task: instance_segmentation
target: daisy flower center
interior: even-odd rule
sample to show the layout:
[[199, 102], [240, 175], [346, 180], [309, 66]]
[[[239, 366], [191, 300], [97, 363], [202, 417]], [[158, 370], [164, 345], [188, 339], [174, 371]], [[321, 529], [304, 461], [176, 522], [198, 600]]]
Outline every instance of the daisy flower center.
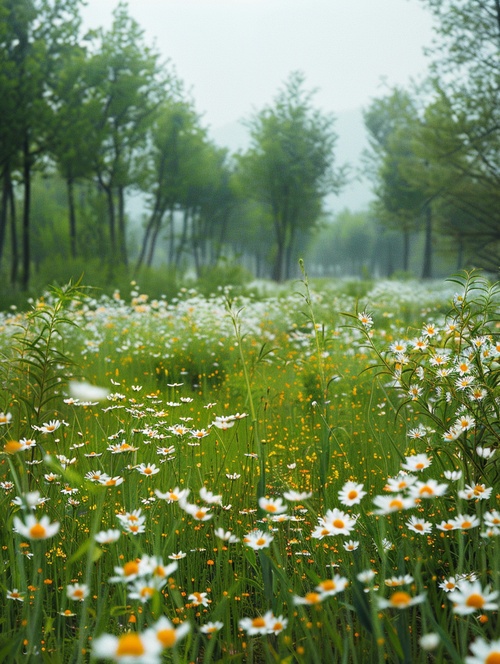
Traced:
[[205, 511], [203, 510], [198, 510], [195, 514], [195, 516], [196, 518], [201, 520], [202, 519], [205, 517]]
[[39, 523], [35, 523], [30, 529], [30, 534], [31, 538], [36, 539], [40, 539], [45, 537], [46, 535], [46, 528]]
[[435, 492], [433, 490], [430, 486], [426, 485], [419, 490], [420, 495], [425, 495], [423, 494], [431, 495]]
[[335, 519], [333, 522], [333, 526], [336, 528], [341, 529], [345, 527], [345, 524], [343, 520], [341, 519]]
[[150, 587], [145, 587], [141, 589], [140, 593], [141, 597], [151, 597], [154, 593], [154, 588]]
[[84, 593], [82, 589], [81, 589], [78, 588], [73, 591], [73, 597], [76, 599], [81, 599], [84, 597]]
[[415, 530], [422, 531], [424, 530], [424, 526], [422, 524], [418, 523], [416, 524], [414, 524], [414, 526]]
[[124, 635], [120, 637], [116, 653], [117, 656], [139, 656], [144, 654], [145, 650], [142, 642], [139, 635], [134, 633], [130, 633]]
[[134, 561], [131, 561], [126, 563], [123, 567], [123, 571], [125, 576], [130, 576], [139, 572], [139, 567], [138, 563]]
[[389, 508], [394, 509], [403, 509], [403, 505], [404, 506], [402, 501], [398, 499], [393, 499], [389, 504]]
[[403, 608], [409, 605], [411, 600], [411, 596], [407, 593], [403, 591], [400, 591], [393, 594], [390, 599], [390, 603], [394, 606], [399, 608]]
[[265, 627], [266, 623], [266, 621], [261, 617], [257, 617], [252, 620], [252, 626], [258, 628]]
[[421, 470], [425, 467], [423, 463], [421, 462], [415, 464], [415, 469], [417, 470]]
[[157, 632], [157, 638], [160, 642], [165, 648], [169, 648], [173, 647], [176, 641], [176, 636], [175, 629], [171, 628], [163, 629]]
[[261, 537], [257, 539], [255, 543], [257, 546], [261, 546], [265, 544], [266, 541], [265, 538]]
[[466, 601], [466, 605], [477, 609], [481, 609], [484, 605], [485, 601], [483, 596], [477, 593], [474, 593], [469, 596]]
[[321, 586], [324, 591], [335, 590], [336, 588], [336, 583], [332, 580], [327, 580], [323, 582], [322, 581]]
[[347, 494], [347, 498], [351, 500], [355, 499], [358, 495], [358, 493], [356, 490], [352, 490]]
[[317, 603], [321, 601], [321, 597], [319, 593], [311, 592], [310, 592], [305, 595], [305, 599], [308, 603], [313, 604]]
[[8, 454], [13, 454], [19, 451], [23, 448], [23, 445], [17, 441], [11, 440], [6, 443], [4, 447], [4, 452]]
[[500, 664], [500, 651], [494, 651], [489, 654], [485, 660], [485, 664]]
[[473, 525], [472, 524], [471, 522], [466, 520], [467, 521], [463, 521], [461, 525], [462, 528], [469, 528]]

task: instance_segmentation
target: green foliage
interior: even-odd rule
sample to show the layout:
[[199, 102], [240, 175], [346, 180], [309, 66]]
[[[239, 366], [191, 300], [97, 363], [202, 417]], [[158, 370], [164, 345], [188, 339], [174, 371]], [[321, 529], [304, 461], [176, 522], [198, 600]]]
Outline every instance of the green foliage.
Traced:
[[234, 294], [242, 291], [246, 285], [250, 283], [253, 277], [251, 273], [239, 264], [229, 261], [227, 262], [222, 262], [214, 266], [205, 266], [201, 268], [201, 273], [195, 284], [196, 289], [202, 294], [208, 297], [209, 296], [228, 289]]
[[296, 252], [298, 231], [303, 231], [306, 238], [321, 216], [323, 198], [328, 193], [339, 191], [344, 181], [343, 170], [334, 171], [334, 149], [337, 137], [333, 127], [333, 118], [314, 108], [311, 102], [312, 94], [304, 91], [304, 76], [296, 71], [289, 78], [277, 96], [274, 105], [264, 109], [248, 122], [252, 143], [248, 153], [238, 156], [239, 172], [248, 195], [267, 206], [272, 216], [276, 254], [274, 259], [273, 278], [280, 281], [291, 276], [292, 258]]
[[[3, 387], [8, 402], [16, 414], [18, 426], [28, 427], [32, 425], [39, 426], [44, 419], [49, 419], [54, 411], [54, 401], [61, 398], [63, 390], [72, 374], [68, 372], [73, 365], [73, 361], [64, 351], [64, 341], [67, 327], [76, 325], [67, 315], [66, 308], [82, 297], [83, 291], [79, 283], [70, 283], [62, 288], [53, 287], [48, 297], [48, 301], [39, 300], [28, 314], [23, 322], [18, 324], [19, 330], [12, 335], [10, 348], [2, 353], [0, 366]], [[20, 429], [16, 433], [20, 438]]]
[[[352, 661], [428, 663], [430, 655], [419, 638], [433, 632], [437, 638], [431, 654], [435, 661], [465, 661], [473, 642], [495, 643], [495, 608], [460, 615], [442, 586], [453, 576], [460, 588], [465, 576], [477, 575], [481, 595], [493, 590], [492, 604], [498, 608], [498, 531], [487, 523], [498, 518], [493, 495], [497, 478], [499, 359], [499, 288], [478, 275], [457, 275], [451, 286], [396, 282], [377, 283], [357, 300], [342, 293], [343, 283], [310, 282], [304, 271], [298, 295], [277, 287], [264, 299], [209, 297], [184, 287], [173, 300], [151, 301], [134, 283], [130, 298], [79, 297], [78, 286], [56, 290], [27, 314], [3, 314], [0, 320], [0, 347], [12, 358], [11, 347], [24, 347], [12, 332], [31, 329], [24, 346], [28, 355], [64, 380], [69, 367], [54, 364], [61, 354], [80, 363], [82, 373], [95, 385], [108, 385], [107, 395], [88, 403], [57, 397], [46, 406], [59, 414], [57, 431], [33, 430], [5, 389], [0, 404], [0, 507], [4, 514], [0, 536], [4, 557], [0, 583], [7, 595], [1, 621], [0, 654], [8, 661], [87, 663], [101, 633], [146, 635], [150, 643], [161, 616], [191, 629], [169, 652], [150, 661], [315, 661], [336, 664]], [[397, 481], [411, 484], [420, 498], [405, 510], [374, 515], [376, 499], [395, 498], [384, 487]], [[272, 633], [249, 634], [241, 620], [272, 616], [282, 622]], [[223, 368], [223, 380], [192, 386], [192, 370], [217, 364]], [[44, 514], [56, 528], [46, 540], [25, 525]], [[40, 382], [24, 381], [24, 395], [36, 410]], [[474, 382], [463, 390], [457, 384], [465, 358]], [[438, 529], [461, 515], [478, 527]], [[268, 545], [255, 552], [247, 543], [258, 528]], [[288, 508], [283, 516], [263, 507], [283, 497]], [[95, 534], [116, 527], [118, 540], [96, 542]], [[318, 532], [317, 528], [338, 528], [352, 519], [348, 535]], [[445, 353], [450, 374], [439, 374], [433, 359]], [[447, 474], [444, 495], [425, 496]], [[307, 381], [317, 387], [315, 405], [303, 391]], [[452, 440], [443, 438], [460, 417], [460, 433]], [[428, 534], [410, 526], [415, 519], [429, 522]], [[206, 624], [220, 619], [220, 630], [205, 634]], [[411, 322], [400, 317], [410, 304], [414, 307]], [[406, 499], [417, 494], [409, 487], [397, 490]], [[186, 500], [175, 500], [182, 489], [192, 490]], [[195, 593], [207, 593], [204, 604], [197, 604]], [[36, 439], [22, 450], [21, 436]], [[476, 419], [473, 426], [462, 422], [464, 414]], [[219, 538], [218, 529], [240, 541]], [[85, 596], [71, 594], [76, 582]], [[209, 505], [210, 492], [222, 497]], [[36, 336], [45, 343], [32, 349]], [[349, 311], [347, 327], [341, 311]], [[394, 350], [405, 342], [405, 353]]]

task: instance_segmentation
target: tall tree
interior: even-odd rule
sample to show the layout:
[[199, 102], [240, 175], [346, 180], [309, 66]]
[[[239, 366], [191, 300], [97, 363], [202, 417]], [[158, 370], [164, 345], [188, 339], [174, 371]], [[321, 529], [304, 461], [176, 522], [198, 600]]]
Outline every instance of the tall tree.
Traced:
[[[31, 258], [30, 224], [31, 206], [31, 183], [33, 171], [41, 156], [46, 153], [52, 117], [57, 102], [54, 91], [54, 84], [59, 64], [64, 58], [69, 44], [73, 43], [78, 32], [80, 23], [78, 10], [82, 0], [0, 0], [0, 28], [2, 72], [0, 76], [0, 110], [4, 127], [2, 138], [7, 138], [0, 151], [1, 155], [4, 199], [11, 190], [13, 173], [18, 172], [23, 186], [23, 209], [21, 238], [22, 252], [22, 288], [27, 289], [30, 280]], [[3, 203], [0, 223], [4, 224], [6, 207]]]
[[[376, 199], [374, 211], [377, 218], [387, 227], [401, 233], [403, 240], [403, 270], [407, 271], [409, 267], [410, 247], [410, 237], [420, 223], [428, 200], [424, 187], [414, 184], [408, 174], [411, 169], [421, 164], [414, 152], [413, 139], [419, 122], [417, 109], [411, 95], [406, 91], [396, 88], [386, 97], [374, 100], [364, 115], [365, 124], [368, 130], [370, 145], [372, 152], [368, 157], [369, 171], [374, 180]], [[430, 262], [423, 271], [423, 276], [429, 276]]]
[[[470, 211], [468, 230], [468, 243], [473, 242], [481, 265], [497, 271], [500, 261], [500, 100], [500, 0], [420, 0], [434, 13], [438, 38], [428, 52], [431, 58], [436, 100], [432, 114], [427, 117], [428, 132], [426, 145], [431, 153], [431, 159], [442, 167], [445, 163], [449, 170], [449, 187], [446, 194], [448, 209], [453, 200], [460, 206], [461, 214], [448, 217], [448, 225], [451, 219], [462, 219], [466, 209]], [[466, 231], [468, 225], [461, 223], [460, 227]]]
[[156, 114], [150, 130], [150, 146], [142, 162], [142, 170], [145, 175], [140, 185], [147, 195], [150, 213], [147, 221], [140, 254], [135, 269], [139, 270], [144, 262], [151, 266], [159, 235], [166, 215], [168, 216], [169, 232], [169, 262], [174, 262], [176, 240], [175, 235], [175, 212], [183, 207], [185, 195], [184, 191], [198, 169], [200, 153], [205, 140], [205, 133], [199, 123], [199, 119], [191, 104], [181, 99], [168, 99], [161, 105]]
[[239, 172], [251, 197], [269, 207], [272, 218], [275, 246], [275, 254], [273, 264], [273, 278], [278, 281], [291, 276], [291, 264], [299, 231], [312, 230], [321, 216], [323, 198], [329, 193], [339, 191], [344, 182], [344, 169], [334, 170], [334, 150], [337, 138], [334, 128], [334, 117], [314, 108], [312, 104], [313, 93], [304, 90], [304, 75], [294, 71], [277, 95], [272, 106], [266, 107], [248, 121], [252, 145], [247, 152], [239, 157]]
[[139, 154], [147, 145], [147, 134], [156, 109], [165, 98], [174, 82], [165, 65], [161, 66], [158, 53], [144, 44], [143, 31], [135, 20], [130, 17], [125, 3], [120, 2], [113, 14], [114, 18], [111, 29], [107, 32], [99, 31], [99, 49], [90, 57], [88, 77], [92, 101], [95, 110], [94, 129], [102, 139], [95, 154], [94, 167], [98, 182], [107, 199], [110, 245], [112, 259], [127, 265], [125, 198], [126, 189], [137, 184], [138, 173], [135, 168]]

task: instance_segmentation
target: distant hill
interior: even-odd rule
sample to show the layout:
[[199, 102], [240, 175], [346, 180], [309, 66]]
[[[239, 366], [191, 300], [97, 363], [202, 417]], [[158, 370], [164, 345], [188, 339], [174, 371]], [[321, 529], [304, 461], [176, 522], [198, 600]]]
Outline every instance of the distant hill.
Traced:
[[[350, 163], [353, 179], [361, 168], [361, 154], [368, 146], [368, 142], [361, 109], [354, 109], [336, 114], [336, 129], [338, 136], [336, 155], [336, 162], [338, 164]], [[338, 196], [332, 196], [328, 198], [328, 208], [335, 213], [347, 208], [353, 211], [357, 211], [365, 209], [373, 198], [371, 190], [371, 183], [364, 177], [358, 181], [354, 180], [344, 188], [343, 192]], [[209, 129], [209, 134], [216, 144], [222, 147], [227, 147], [232, 153], [247, 149], [249, 142], [248, 129], [240, 122], [236, 121], [226, 125]]]

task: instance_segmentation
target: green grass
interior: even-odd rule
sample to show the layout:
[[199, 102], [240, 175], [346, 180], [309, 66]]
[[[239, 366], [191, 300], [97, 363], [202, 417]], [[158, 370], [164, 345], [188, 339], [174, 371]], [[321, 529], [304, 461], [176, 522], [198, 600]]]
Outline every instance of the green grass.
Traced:
[[[96, 660], [100, 634], [121, 636], [119, 649], [141, 649], [129, 632], [157, 643], [160, 618], [165, 615], [174, 627], [189, 625], [189, 633], [156, 654], [149, 661], [198, 662], [393, 662], [464, 661], [473, 641], [497, 639], [498, 597], [491, 597], [492, 609], [477, 605], [471, 615], [459, 615], [439, 584], [453, 576], [463, 586], [463, 576], [478, 578], [481, 596], [500, 589], [498, 535], [491, 523], [498, 508], [498, 424], [499, 356], [498, 285], [469, 274], [437, 289], [409, 282], [385, 282], [357, 289], [340, 283], [309, 283], [306, 273], [302, 281], [265, 296], [256, 284], [255, 293], [206, 296], [184, 288], [175, 298], [152, 300], [134, 285], [132, 295], [94, 298], [77, 286], [57, 290], [35, 303], [30, 314], [6, 312], [0, 320], [0, 348], [3, 354], [0, 429], [2, 452], [0, 459], [3, 565], [0, 582], [5, 608], [0, 617], [0, 660], [8, 662], [83, 662]], [[408, 474], [432, 487], [431, 479], [448, 485], [443, 496], [421, 498], [408, 509], [377, 515], [374, 498], [391, 495], [385, 487], [416, 454], [425, 454], [431, 465]], [[60, 525], [56, 534], [44, 540], [13, 532], [15, 518], [28, 525], [30, 513]], [[68, 400], [71, 379], [108, 389], [107, 397], [88, 405]], [[330, 521], [357, 518], [351, 533], [315, 536], [322, 516], [336, 533], [327, 516], [336, 507], [342, 513]], [[239, 626], [242, 619], [271, 618], [282, 616], [285, 628], [254, 636]], [[307, 494], [296, 501], [285, 499], [286, 517], [274, 522], [258, 498], [281, 498], [290, 490]], [[348, 481], [364, 485], [360, 503], [344, 504], [338, 494]], [[441, 530], [436, 526], [462, 514], [478, 518], [478, 527]], [[109, 580], [140, 561], [142, 586]], [[148, 568], [146, 555], [165, 568], [180, 551], [186, 554], [164, 580]], [[156, 494], [189, 489], [188, 505], [164, 500]], [[471, 387], [458, 387], [459, 359], [470, 363]], [[262, 530], [265, 547], [255, 551], [243, 540], [255, 529]], [[141, 511], [131, 523], [145, 528], [133, 535], [116, 515]], [[80, 602], [67, 596], [69, 584], [83, 584], [89, 592]], [[440, 376], [432, 358], [446, 352], [450, 375]], [[97, 544], [95, 533], [118, 528], [119, 540]], [[411, 516], [433, 525], [428, 535], [407, 527]], [[311, 595], [326, 580], [334, 578], [339, 593]], [[430, 653], [419, 644], [421, 635], [436, 633], [436, 648]], [[37, 491], [47, 501], [35, 508], [26, 507], [27, 493]], [[459, 417], [474, 417], [471, 423], [446, 440]], [[409, 347], [403, 356], [390, 349], [393, 341], [408, 339]], [[210, 506], [199, 495], [202, 487], [221, 498]], [[232, 544], [215, 536], [219, 527], [239, 539]], [[221, 630], [207, 634], [202, 629], [209, 622], [221, 621]], [[37, 445], [19, 451], [16, 442], [32, 437]], [[115, 480], [103, 485], [89, 477], [99, 473]], [[357, 576], [368, 569], [377, 572], [373, 579], [360, 581]], [[468, 484], [476, 491], [471, 500], [459, 496]], [[200, 606], [188, 598], [193, 593], [207, 593]], [[53, 432], [44, 432], [44, 424], [56, 419], [60, 424]], [[438, 331], [425, 337], [422, 327], [432, 322]], [[458, 481], [444, 477], [451, 469], [463, 472]], [[360, 312], [371, 314], [374, 325], [362, 324]], [[138, 655], [128, 660], [116, 653], [114, 661], [146, 661]], [[423, 351], [411, 345], [415, 339], [427, 340]], [[210, 520], [199, 520], [203, 507], [209, 508]], [[6, 598], [14, 588], [24, 600]], [[359, 542], [353, 551], [343, 547], [351, 540]], [[423, 600], [401, 609], [412, 597]], [[490, 459], [476, 447], [493, 451]], [[216, 426], [229, 417], [228, 429]], [[482, 396], [470, 398], [476, 387]]]

